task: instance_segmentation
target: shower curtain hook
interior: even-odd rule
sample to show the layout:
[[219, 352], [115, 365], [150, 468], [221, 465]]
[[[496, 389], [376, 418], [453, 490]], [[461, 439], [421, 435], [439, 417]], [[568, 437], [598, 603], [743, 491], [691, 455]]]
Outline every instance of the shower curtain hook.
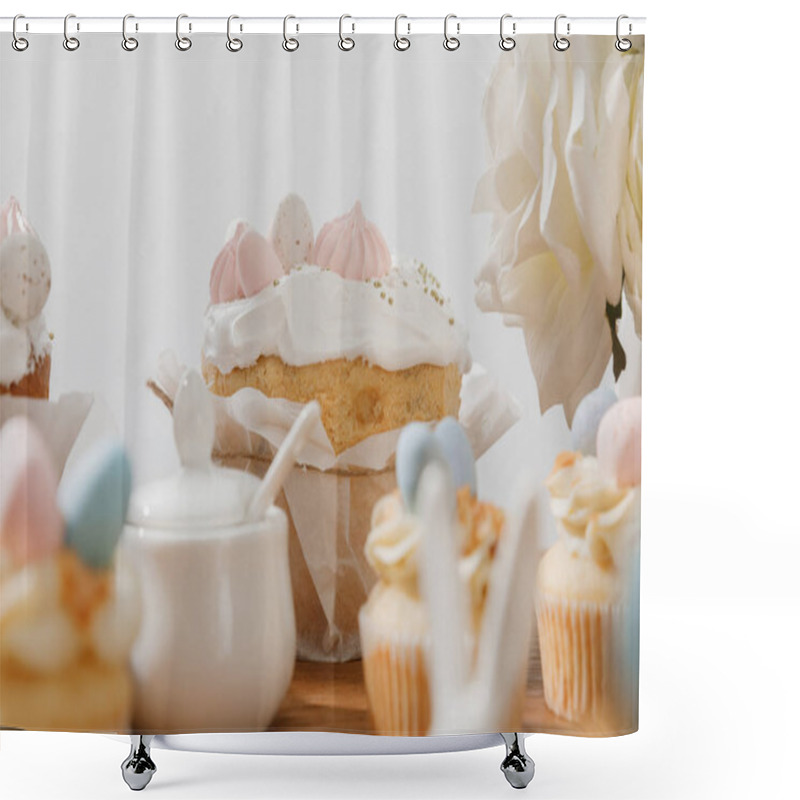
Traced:
[[[176, 40], [175, 45], [177, 49], [183, 52], [189, 50], [192, 46], [192, 41], [190, 37], [182, 35], [180, 29], [180, 24], [182, 19], [187, 19], [189, 15], [185, 14], [179, 14], [176, 19]], [[189, 25], [189, 31], [191, 31], [191, 22]]]
[[23, 15], [19, 14], [14, 16], [12, 26], [12, 46], [15, 51], [22, 52], [28, 48], [29, 42], [26, 38], [19, 36], [17, 29], [18, 20], [27, 18]]
[[559, 21], [562, 19], [567, 19], [567, 15], [560, 14], [555, 17], [554, 26], [554, 40], [553, 44], [554, 48], [560, 52], [566, 51], [570, 46], [570, 42], [568, 38], [566, 38], [570, 33], [570, 25], [569, 20], [566, 25], [566, 36], [560, 36], [558, 31]]
[[[243, 43], [241, 39], [233, 37], [231, 30], [231, 24], [233, 20], [239, 19], [239, 16], [235, 15], [230, 15], [227, 20], [226, 35], [227, 36], [226, 47], [230, 52], [237, 52], [241, 50], [243, 46]], [[240, 30], [241, 32], [241, 25]]]
[[[499, 46], [501, 50], [508, 51], [513, 50], [516, 45], [516, 41], [512, 35], [506, 35], [504, 29], [505, 21], [512, 18], [512, 14], [502, 14], [500, 21], [500, 37]], [[516, 23], [512, 21], [512, 34], [516, 34]]]
[[75, 19], [77, 15], [70, 13], [65, 16], [64, 21], [64, 35], [63, 48], [71, 52], [77, 50], [80, 45], [80, 42], [78, 38], [74, 36], [70, 36], [68, 30], [68, 24], [70, 19]]
[[[131, 52], [137, 49], [139, 45], [138, 39], [127, 34], [127, 24], [129, 19], [135, 19], [134, 15], [130, 14], [126, 14], [123, 18], [122, 25], [122, 41], [121, 45], [124, 50]], [[136, 30], [138, 30], [138, 25], [136, 25]]]
[[[353, 20], [352, 16], [348, 14], [343, 14], [339, 20], [339, 40], [338, 45], [341, 50], [346, 52], [352, 50], [355, 45], [355, 41], [351, 36], [345, 37], [343, 34], [343, 24], [346, 19]], [[352, 28], [351, 34], [355, 32], [355, 23], [351, 22]]]
[[[401, 19], [409, 19], [406, 15], [402, 14], [397, 16], [396, 15], [394, 30], [395, 36], [394, 47], [399, 51], [404, 51], [409, 49], [411, 45], [410, 39], [406, 36], [402, 38], [399, 34], [399, 23]], [[407, 22], [407, 34], [410, 34], [410, 23]]]
[[[620, 24], [622, 20], [627, 20], [630, 18], [626, 15], [621, 15], [617, 17], [616, 26], [616, 39], [615, 46], [618, 51], [625, 52], [631, 49], [632, 43], [630, 39], [626, 38], [621, 38], [620, 33]], [[632, 27], [630, 21], [628, 24], [628, 35], [632, 34]]]
[[[285, 51], [290, 52], [296, 51], [299, 47], [299, 40], [296, 38], [288, 36], [288, 24], [290, 20], [294, 20], [297, 18], [291, 14], [284, 17], [283, 28], [283, 41], [282, 46]], [[296, 31], [299, 31], [299, 25], [296, 25]]]
[[443, 45], [445, 49], [451, 52], [457, 50], [460, 46], [460, 40], [458, 37], [458, 33], [460, 33], [460, 23], [456, 21], [456, 35], [452, 36], [449, 33], [449, 21], [458, 17], [454, 14], [447, 14], [444, 20], [444, 38]]

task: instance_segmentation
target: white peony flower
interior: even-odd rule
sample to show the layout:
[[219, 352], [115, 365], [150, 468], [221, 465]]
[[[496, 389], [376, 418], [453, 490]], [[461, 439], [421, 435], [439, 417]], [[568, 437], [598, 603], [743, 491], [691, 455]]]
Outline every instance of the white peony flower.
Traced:
[[614, 350], [616, 373], [625, 360], [615, 332], [623, 286], [640, 336], [641, 326], [642, 93], [643, 47], [640, 42], [624, 55], [615, 50], [607, 37], [577, 37], [567, 52], [556, 52], [548, 37], [522, 37], [513, 52], [502, 56], [493, 74], [483, 105], [492, 165], [477, 187], [474, 210], [493, 213], [491, 252], [477, 279], [477, 304], [482, 310], [502, 312], [505, 324], [522, 327], [532, 369], [536, 379], [541, 410], [562, 403], [569, 423], [580, 400], [599, 384]]

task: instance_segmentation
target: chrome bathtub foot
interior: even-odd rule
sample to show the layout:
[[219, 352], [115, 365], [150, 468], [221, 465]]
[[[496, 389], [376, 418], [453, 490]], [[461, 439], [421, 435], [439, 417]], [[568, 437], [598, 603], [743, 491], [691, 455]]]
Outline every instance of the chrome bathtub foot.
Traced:
[[501, 769], [510, 785], [515, 789], [525, 789], [534, 777], [535, 767], [533, 760], [528, 756], [525, 750], [523, 733], [501, 733], [506, 747], [506, 756], [501, 765]]
[[150, 756], [150, 745], [154, 735], [131, 735], [131, 748], [129, 756], [121, 765], [123, 779], [132, 790], [139, 791], [145, 788], [151, 780], [157, 768]]

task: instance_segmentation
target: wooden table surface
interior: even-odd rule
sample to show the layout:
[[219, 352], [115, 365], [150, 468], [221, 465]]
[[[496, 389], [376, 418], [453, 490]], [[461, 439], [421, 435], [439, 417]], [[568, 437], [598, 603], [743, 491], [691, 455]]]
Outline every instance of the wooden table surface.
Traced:
[[[297, 661], [291, 687], [269, 730], [278, 731], [296, 731], [300, 730], [357, 733], [372, 733], [373, 729], [363, 678], [362, 663], [358, 661], [339, 664], [328, 664]], [[541, 668], [535, 653], [531, 659], [522, 730], [527, 732], [540, 731], [545, 732], [580, 733], [576, 726], [556, 716], [546, 706], [541, 687]]]

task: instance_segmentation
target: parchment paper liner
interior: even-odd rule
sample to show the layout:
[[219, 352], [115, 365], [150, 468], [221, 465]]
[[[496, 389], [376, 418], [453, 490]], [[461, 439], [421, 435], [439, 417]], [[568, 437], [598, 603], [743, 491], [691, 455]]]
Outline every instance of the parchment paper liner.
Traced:
[[[286, 511], [289, 519], [290, 564], [297, 625], [298, 657], [305, 660], [339, 662], [360, 657], [358, 612], [376, 578], [364, 555], [364, 545], [369, 529], [372, 508], [379, 497], [395, 488], [394, 455], [400, 429], [371, 436], [337, 457], [322, 424], [318, 423], [276, 502]], [[270, 398], [254, 388], [243, 388], [230, 397], [214, 396], [216, 435], [213, 455], [215, 462], [262, 476], [303, 405], [278, 398]], [[519, 419], [521, 408], [481, 366], [477, 365], [462, 379], [460, 421], [466, 431], [477, 459]], [[170, 410], [184, 367], [169, 350], [159, 358], [157, 379], [147, 384]]]

